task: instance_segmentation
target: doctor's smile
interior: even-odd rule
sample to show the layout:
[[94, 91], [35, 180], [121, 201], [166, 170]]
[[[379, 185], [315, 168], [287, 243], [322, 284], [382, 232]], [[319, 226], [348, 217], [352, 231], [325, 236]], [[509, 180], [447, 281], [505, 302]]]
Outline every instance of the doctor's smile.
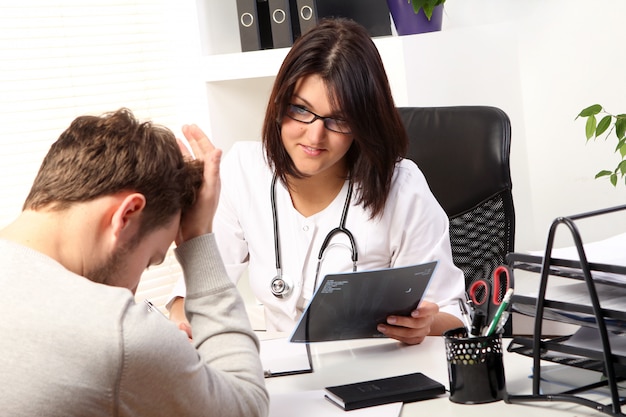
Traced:
[[313, 156], [317, 156], [324, 152], [325, 150], [321, 148], [315, 148], [308, 146], [304, 145], [300, 145], [306, 154]]

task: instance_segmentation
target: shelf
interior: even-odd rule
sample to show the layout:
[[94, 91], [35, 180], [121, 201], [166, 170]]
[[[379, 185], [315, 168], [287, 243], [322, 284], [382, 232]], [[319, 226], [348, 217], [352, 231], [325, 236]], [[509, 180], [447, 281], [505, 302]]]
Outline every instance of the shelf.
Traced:
[[[613, 416], [625, 416], [621, 410], [624, 400], [618, 395], [617, 382], [622, 381], [626, 375], [626, 351], [619, 335], [615, 335], [611, 330], [622, 332], [626, 329], [626, 312], [623, 301], [626, 296], [626, 268], [616, 265], [590, 263], [575, 221], [588, 218], [626, 210], [626, 205], [554, 219], [548, 235], [544, 257], [535, 257], [519, 254], [508, 254], [507, 261], [514, 273], [519, 270], [532, 272], [540, 277], [536, 293], [525, 292], [528, 288], [528, 279], [522, 280], [523, 292], [515, 288], [516, 294], [512, 300], [512, 310], [535, 317], [535, 326], [532, 338], [516, 337], [507, 350], [533, 357], [533, 389], [531, 395], [508, 395], [506, 401], [512, 403], [540, 401], [562, 401], [580, 404]], [[584, 385], [555, 394], [544, 394], [541, 389], [541, 363], [544, 360], [601, 372], [607, 379], [600, 384], [609, 388], [611, 402], [608, 404], [584, 397], [599, 384]], [[555, 235], [559, 226], [568, 227], [575, 245], [576, 261], [555, 259], [553, 249]], [[581, 325], [580, 329], [570, 336], [552, 338], [543, 335], [541, 322], [545, 319], [566, 322]], [[600, 283], [596, 279], [600, 272], [614, 274], [610, 283]], [[521, 282], [515, 277], [515, 283]]]
[[[255, 51], [204, 55], [201, 60], [203, 78], [205, 82], [215, 82], [245, 80], [276, 76], [280, 67], [290, 48], [280, 48]], [[397, 62], [402, 62], [401, 56], [403, 46], [406, 42], [410, 42], [414, 35], [409, 37], [389, 36], [381, 37], [373, 39], [382, 57], [388, 71], [398, 70]]]
[[[549, 272], [550, 284], [546, 289], [544, 305], [543, 319], [575, 325], [592, 327], [597, 326], [592, 303], [587, 293], [587, 289], [580, 262], [575, 260], [551, 258]], [[603, 315], [608, 330], [621, 332], [626, 331], [626, 306], [623, 302], [626, 297], [626, 267], [618, 265], [611, 265], [588, 262], [592, 273], [596, 291], [602, 303]], [[512, 311], [531, 317], [535, 316], [537, 290], [539, 286], [543, 260], [540, 256], [512, 253], [507, 256], [507, 262], [515, 272], [516, 282], [516, 292], [512, 299]]]
[[[403, 36], [392, 35], [372, 38], [382, 58], [396, 106], [423, 106], [481, 104], [494, 104], [493, 97], [505, 97], [513, 103], [519, 95], [516, 82], [519, 73], [514, 56], [516, 51], [512, 28], [503, 24], [477, 28], [459, 28], [452, 30]], [[226, 152], [238, 140], [258, 140], [270, 92], [277, 73], [290, 48], [270, 49], [240, 53], [239, 37], [236, 25], [231, 22], [235, 15], [235, 3], [212, 0], [197, 0], [204, 6], [199, 19], [205, 23], [201, 34], [203, 47], [199, 56], [198, 81], [206, 87], [207, 107], [207, 130]], [[492, 65], [492, 56], [501, 56], [503, 61], [496, 66]], [[247, 113], [244, 124], [241, 119], [242, 105]]]
[[[551, 350], [560, 342], [566, 341], [571, 336], [566, 336], [553, 339], [542, 346], [541, 359], [547, 361], [581, 368], [600, 372], [604, 372], [604, 364], [601, 358], [586, 357], [571, 353], [571, 349], [565, 352], [556, 348]], [[532, 338], [514, 337], [507, 348], [507, 351], [520, 354], [529, 357], [534, 357], [533, 344]]]
[[279, 49], [270, 49], [266, 50], [204, 56], [201, 61], [203, 78], [205, 82], [214, 82], [244, 80], [268, 77], [275, 77], [290, 48], [281, 48]]
[[[567, 343], [571, 336], [559, 337], [541, 340], [540, 356], [542, 360], [588, 369], [601, 372], [605, 370], [603, 359], [603, 352], [572, 346], [568, 346]], [[535, 353], [533, 349], [533, 342], [532, 338], [524, 337], [514, 337], [507, 349], [509, 352], [513, 352], [521, 354], [525, 356], [533, 357]], [[616, 367], [617, 376], [626, 377], [626, 357], [621, 355], [613, 355], [613, 362]]]

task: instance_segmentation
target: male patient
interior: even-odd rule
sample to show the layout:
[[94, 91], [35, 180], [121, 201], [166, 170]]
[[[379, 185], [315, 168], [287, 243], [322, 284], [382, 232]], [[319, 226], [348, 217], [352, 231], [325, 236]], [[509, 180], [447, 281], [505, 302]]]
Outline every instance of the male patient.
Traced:
[[[0, 326], [0, 409], [3, 416], [265, 416], [268, 411], [268, 399], [258, 353], [258, 341], [250, 327], [241, 297], [227, 276], [212, 234], [212, 222], [219, 196], [219, 167], [221, 151], [216, 149], [196, 125], [182, 128], [195, 157], [195, 161], [168, 129], [136, 120], [125, 108], [102, 116], [79, 116], [49, 149], [19, 217], [0, 232], [0, 304], [4, 311]], [[194, 330], [193, 343], [171, 322], [134, 301], [133, 295], [144, 269], [162, 262], [173, 240], [189, 293], [185, 305]]]

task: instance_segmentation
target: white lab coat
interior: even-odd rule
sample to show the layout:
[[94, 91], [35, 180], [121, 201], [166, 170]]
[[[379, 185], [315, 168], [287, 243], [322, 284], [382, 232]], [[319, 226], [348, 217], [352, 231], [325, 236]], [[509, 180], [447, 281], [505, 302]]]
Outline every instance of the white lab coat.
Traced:
[[[256, 297], [264, 306], [267, 330], [291, 332], [312, 295], [319, 250], [328, 232], [339, 225], [348, 187], [348, 181], [333, 202], [321, 212], [309, 217], [304, 217], [294, 209], [288, 192], [279, 180], [276, 184], [276, 199], [282, 271], [293, 283], [293, 292], [289, 297], [281, 299], [275, 297], [270, 290], [270, 282], [277, 275], [276, 267], [271, 203], [270, 198], [272, 173], [266, 163], [260, 142], [238, 142], [223, 159], [221, 167], [222, 191], [213, 229], [230, 278], [236, 283], [247, 267], [251, 286]], [[425, 295], [425, 299], [437, 303], [441, 310], [461, 318], [457, 299], [464, 297], [464, 279], [462, 271], [453, 264], [451, 255], [448, 218], [432, 194], [422, 173], [412, 161], [405, 159], [396, 166], [390, 192], [383, 215], [372, 220], [362, 207], [351, 204], [345, 225], [353, 235], [357, 246], [359, 271], [411, 265], [435, 260], [440, 261]], [[352, 271], [350, 244], [344, 233], [334, 236], [324, 254], [317, 285], [327, 273]], [[184, 284], [180, 279], [172, 295], [184, 296]], [[356, 186], [352, 198], [353, 203], [358, 190]]]

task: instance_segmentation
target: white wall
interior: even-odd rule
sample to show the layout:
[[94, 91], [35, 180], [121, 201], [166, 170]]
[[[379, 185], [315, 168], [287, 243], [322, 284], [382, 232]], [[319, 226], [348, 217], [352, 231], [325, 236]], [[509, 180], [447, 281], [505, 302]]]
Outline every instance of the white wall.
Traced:
[[[583, 122], [573, 120], [580, 109], [597, 101], [616, 113], [626, 112], [625, 83], [622, 76], [626, 63], [622, 39], [626, 39], [623, 17], [626, 13], [626, 1], [616, 0], [447, 0], [443, 32], [408, 37], [398, 61], [389, 55], [388, 73], [408, 78], [393, 91], [399, 105], [437, 105], [488, 104], [503, 108], [510, 115], [513, 125], [512, 164], [517, 220], [516, 250], [542, 249], [549, 224], [556, 217], [626, 203], [626, 186], [613, 187], [605, 180], [593, 180], [596, 171], [615, 166], [617, 159], [607, 152], [614, 144], [593, 143], [585, 145]], [[41, 40], [40, 46], [46, 51], [47, 30], [53, 26], [41, 25], [40, 17], [61, 24], [63, 20], [49, 17], [50, 12], [42, 9], [59, 7], [40, 0], [25, 0], [22, 4], [1, 5], [0, 45], [3, 49], [0, 68], [0, 137], [2, 153], [0, 188], [4, 195], [0, 217], [3, 224], [17, 214], [43, 155], [54, 138], [79, 114], [108, 110], [131, 103], [129, 88], [120, 88], [128, 78], [120, 72], [118, 85], [105, 91], [106, 101], [97, 96], [103, 92], [96, 83], [76, 86], [66, 92], [72, 99], [70, 106], [49, 105], [51, 89], [38, 88], [21, 69], [21, 65], [34, 62], [27, 55], [34, 38], [23, 35], [35, 31]], [[142, 116], [153, 117], [177, 131], [181, 123], [196, 122], [210, 131], [210, 122], [206, 114], [206, 94], [226, 106], [238, 105], [252, 89], [240, 88], [234, 98], [221, 83], [208, 84], [203, 80], [200, 39], [208, 34], [197, 28], [196, 1], [188, 0], [172, 3], [166, 0], [134, 0], [136, 4], [146, 7], [163, 19], [163, 38], [179, 46], [163, 50], [159, 59], [148, 63], [150, 69], [172, 68], [163, 79], [172, 95], [172, 106], [165, 111], [155, 104], [154, 90], [146, 89], [131, 106]], [[594, 222], [583, 228], [583, 236], [590, 241], [626, 230], [623, 214], [619, 220]], [[110, 27], [91, 13], [94, 21], [85, 27], [95, 36], [105, 36]], [[71, 74], [75, 64], [89, 64], [102, 57], [81, 55], [67, 63], [66, 71]], [[23, 25], [8, 13], [32, 16], [35, 21]], [[253, 105], [266, 106], [257, 90], [252, 100]], [[63, 29], [67, 39], [82, 39], [69, 29]], [[254, 89], [270, 88], [271, 82], [263, 79]], [[77, 13], [72, 1], [67, 0], [68, 13]], [[128, 2], [113, 2], [112, 7], [128, 6]], [[225, 122], [233, 126], [243, 124], [239, 119]], [[213, 5], [226, 8], [227, 2], [215, 1]], [[419, 47], [421, 53], [411, 56], [412, 47]], [[237, 40], [230, 37], [223, 42], [230, 45]], [[32, 6], [28, 14], [19, 11]], [[217, 136], [230, 136], [226, 131]]]
[[[23, 0], [18, 2], [0, 1], [0, 192], [0, 228], [10, 222], [19, 212], [44, 155], [57, 137], [79, 115], [100, 113], [128, 106], [140, 119], [150, 119], [179, 133], [182, 123], [199, 122], [206, 117], [206, 94], [199, 82], [199, 44], [195, 0], [91, 0], [87, 1], [65, 0]], [[143, 275], [138, 292], [138, 298], [149, 297], [160, 307], [169, 294], [176, 261], [170, 253], [163, 265], [153, 267]]]
[[[440, 84], [420, 80], [412, 86], [421, 93], [419, 100], [409, 104], [428, 105], [489, 104], [503, 108], [510, 116], [513, 128], [511, 160], [517, 218], [516, 251], [522, 251], [543, 248], [550, 223], [557, 217], [626, 203], [626, 187], [623, 182], [616, 189], [605, 179], [594, 180], [595, 173], [602, 169], [613, 169], [620, 159], [611, 153], [616, 141], [585, 144], [584, 121], [574, 119], [581, 109], [596, 102], [602, 104], [614, 114], [626, 112], [626, 84], [623, 77], [626, 66], [626, 57], [624, 53], [626, 2], [618, 0], [459, 0], [447, 0], [443, 31], [451, 34], [465, 32], [463, 45], [450, 45], [451, 49], [462, 50], [457, 60], [440, 51], [437, 61], [429, 63], [426, 73]], [[626, 230], [626, 216], [613, 215], [601, 220], [586, 220], [578, 223], [585, 240], [596, 240]], [[468, 74], [463, 65], [474, 60], [484, 60], [488, 75]], [[570, 245], [571, 241], [564, 230], [557, 235], [557, 244]], [[426, 64], [415, 57], [422, 67]]]

